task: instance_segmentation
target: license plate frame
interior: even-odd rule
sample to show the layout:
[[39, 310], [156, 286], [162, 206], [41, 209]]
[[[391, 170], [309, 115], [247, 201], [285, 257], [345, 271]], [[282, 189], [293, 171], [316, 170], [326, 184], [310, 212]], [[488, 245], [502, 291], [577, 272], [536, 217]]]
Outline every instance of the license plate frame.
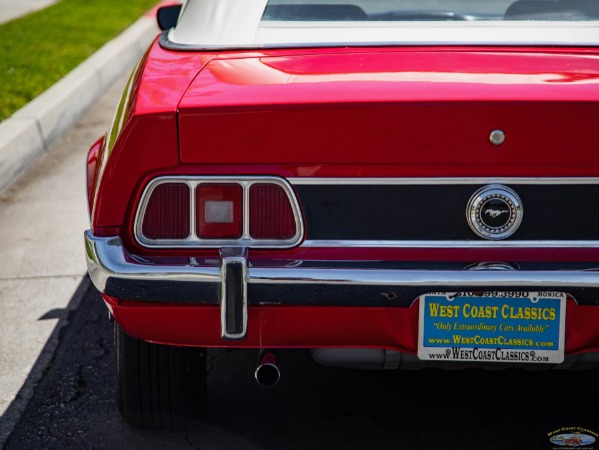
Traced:
[[423, 360], [448, 361], [466, 361], [484, 363], [543, 363], [556, 364], [564, 361], [566, 299], [566, 294], [561, 292], [491, 291], [482, 292], [432, 292], [419, 297], [418, 357]]

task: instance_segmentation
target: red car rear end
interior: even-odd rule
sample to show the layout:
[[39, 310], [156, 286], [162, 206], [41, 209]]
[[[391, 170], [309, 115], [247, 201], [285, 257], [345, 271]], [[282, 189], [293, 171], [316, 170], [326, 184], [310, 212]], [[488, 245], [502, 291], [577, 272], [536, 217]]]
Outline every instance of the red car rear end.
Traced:
[[[198, 4], [190, 1], [179, 16], [179, 23], [151, 46], [131, 77], [111, 129], [90, 151], [88, 174], [91, 228], [85, 235], [89, 272], [115, 319], [118, 355], [119, 405], [125, 417], [135, 425], [156, 426], [181, 414], [198, 412], [205, 400], [205, 348], [234, 347], [263, 350], [256, 378], [265, 385], [278, 381], [277, 353], [284, 348], [309, 348], [317, 362], [329, 365], [372, 368], [481, 367], [563, 368], [596, 365], [599, 346], [599, 155], [594, 137], [599, 110], [599, 51], [583, 39], [563, 45], [481, 42], [443, 43], [351, 42], [309, 43], [257, 45], [205, 44], [176, 41]], [[265, 36], [290, 18], [269, 19], [269, 6], [256, 5]], [[373, 22], [402, 21], [367, 12], [369, 19], [346, 18], [368, 31]], [[164, 400], [154, 401], [165, 389], [170, 393]]]

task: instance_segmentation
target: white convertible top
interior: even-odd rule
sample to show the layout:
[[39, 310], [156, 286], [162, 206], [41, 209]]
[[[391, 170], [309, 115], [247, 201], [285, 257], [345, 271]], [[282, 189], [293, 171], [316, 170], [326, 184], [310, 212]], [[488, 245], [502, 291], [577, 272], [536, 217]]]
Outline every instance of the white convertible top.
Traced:
[[550, 2], [535, 0], [319, 0], [185, 0], [176, 27], [168, 31], [166, 42], [173, 46], [212, 49], [319, 46], [406, 45], [574, 45], [599, 46], [599, 0], [555, 0]]

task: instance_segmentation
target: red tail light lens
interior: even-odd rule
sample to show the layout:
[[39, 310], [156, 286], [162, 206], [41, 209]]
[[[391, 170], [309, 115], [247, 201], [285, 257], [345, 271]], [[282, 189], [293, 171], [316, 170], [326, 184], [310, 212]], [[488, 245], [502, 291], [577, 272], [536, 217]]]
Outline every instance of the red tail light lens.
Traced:
[[250, 189], [250, 236], [254, 239], [292, 239], [296, 234], [296, 225], [293, 211], [288, 197], [284, 190], [279, 186], [274, 184], [253, 184]]
[[184, 239], [188, 237], [190, 233], [190, 192], [187, 185], [179, 183], [166, 183], [158, 186], [154, 189], [148, 202], [143, 220], [142, 228], [142, 232], [145, 237], [151, 239]]
[[93, 206], [94, 196], [94, 192], [96, 177], [96, 173], [98, 158], [101, 149], [104, 142], [104, 137], [102, 137], [96, 141], [88, 151], [87, 166], [87, 184], [88, 206], [88, 212], [91, 214]]
[[242, 212], [243, 194], [242, 187], [237, 184], [209, 184], [207, 183], [198, 185], [196, 193], [197, 210], [197, 234], [200, 239], [236, 239], [242, 237], [242, 229], [243, 217]]
[[284, 178], [272, 176], [193, 176], [178, 175], [158, 177], [150, 181], [142, 194], [133, 225], [135, 238], [138, 243], [149, 248], [194, 248], [201, 249], [234, 247], [247, 248], [290, 248], [300, 244], [304, 237], [304, 230], [300, 207], [292, 187]]

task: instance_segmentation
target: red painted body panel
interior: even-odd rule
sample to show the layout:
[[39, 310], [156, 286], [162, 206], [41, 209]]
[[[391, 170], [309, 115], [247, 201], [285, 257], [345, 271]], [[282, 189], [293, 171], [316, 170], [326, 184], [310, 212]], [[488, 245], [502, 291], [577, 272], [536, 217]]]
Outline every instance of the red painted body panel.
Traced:
[[221, 54], [213, 60], [193, 83], [181, 104], [181, 108], [194, 107], [248, 106], [286, 104], [343, 103], [381, 101], [389, 102], [498, 101], [533, 101], [541, 99], [545, 101], [595, 101], [599, 99], [597, 88], [599, 81], [599, 54], [563, 49], [559, 51], [519, 48], [446, 48], [406, 47], [404, 48], [332, 49], [320, 50], [314, 49], [292, 52], [285, 50], [256, 53]]
[[[373, 54], [362, 49], [283, 50], [259, 52], [202, 53], [165, 51], [155, 42], [140, 64], [132, 84], [123, 124], [109, 158], [102, 158], [102, 182], [93, 210], [93, 229], [101, 236], [121, 232], [128, 247], [138, 253], [165, 254], [166, 250], [149, 251], [137, 245], [131, 235], [132, 212], [145, 184], [154, 176], [161, 174], [274, 174], [286, 177], [355, 177], [596, 176], [599, 171], [593, 131], [599, 111], [599, 95], [599, 57], [590, 50], [549, 50], [539, 54], [527, 49], [379, 49]], [[289, 250], [283, 258], [329, 259], [478, 260], [500, 257], [494, 249], [411, 251], [383, 249], [357, 250]], [[597, 250], [500, 250], [513, 261], [546, 259], [548, 253], [560, 260], [597, 260]], [[351, 125], [391, 98], [396, 101], [371, 120], [369, 129]], [[490, 129], [503, 127], [509, 137], [499, 150], [487, 142]], [[179, 107], [183, 162], [177, 158], [176, 113]], [[200, 254], [204, 252], [180, 250], [168, 253], [179, 255]], [[295, 99], [299, 107], [276, 106]], [[256, 254], [272, 257], [274, 252], [257, 250]], [[334, 106], [344, 96], [350, 105]], [[540, 96], [549, 103], [539, 104], [531, 101]], [[558, 136], [548, 130], [571, 130]]]
[[[599, 111], [599, 56], [574, 53], [533, 53], [521, 50], [444, 50], [407, 48], [403, 50], [342, 51], [338, 53], [215, 59], [208, 64], [191, 85], [180, 105], [181, 159], [182, 163], [264, 163], [308, 165], [333, 164], [385, 165], [386, 170], [376, 176], [397, 176], [397, 166], [426, 164], [426, 170], [437, 175], [463, 175], [466, 167], [493, 167], [492, 175], [513, 175], [511, 171], [501, 170], [503, 166], [516, 163], [520, 167], [541, 164], [545, 166], [597, 165], [599, 158], [593, 136]], [[508, 137], [500, 150], [492, 146], [487, 138], [491, 130], [500, 128]], [[357, 176], [347, 172], [340, 176]]]
[[[284, 50], [261, 52], [203, 53], [165, 51], [155, 42], [140, 64], [113, 149], [100, 156], [100, 183], [92, 218], [94, 229], [117, 229], [123, 225], [130, 205], [129, 193], [151, 174], [163, 173], [212, 174], [235, 173], [333, 177], [596, 176], [599, 169], [594, 135], [595, 119], [599, 114], [599, 57], [590, 50], [551, 50], [541, 53], [526, 49], [447, 49], [435, 48], [377, 49], [375, 53], [361, 49]], [[502, 127], [508, 136], [500, 150], [489, 144], [488, 133]], [[177, 153], [177, 125], [181, 128], [180, 161]]]
[[100, 232], [105, 229], [112, 231], [122, 226], [130, 203], [130, 195], [143, 177], [156, 170], [166, 170], [177, 167], [179, 163], [176, 113], [178, 104], [188, 86], [199, 70], [213, 55], [171, 52], [162, 50], [156, 41], [139, 63], [126, 90], [123, 94], [123, 107], [118, 111], [112, 131], [113, 135], [100, 157], [99, 184], [92, 211], [92, 225], [94, 230]]
[[[599, 150], [596, 135], [599, 112], [599, 53], [589, 49], [434, 48], [324, 49], [210, 53], [167, 51], [155, 42], [141, 61], [123, 97], [122, 107], [106, 145], [99, 150], [95, 194], [90, 193], [93, 232], [98, 236], [120, 235], [126, 248], [136, 255], [218, 256], [218, 250], [147, 249], [136, 243], [132, 231], [135, 210], [145, 185], [158, 175], [268, 175], [297, 177], [599, 177]], [[241, 341], [222, 341], [219, 307], [135, 302], [105, 297], [119, 323], [131, 335], [152, 341], [180, 345], [248, 347], [381, 347], [415, 353], [417, 345], [418, 308], [286, 307], [262, 306], [249, 308], [248, 338]], [[284, 250], [249, 250], [249, 259], [434, 261], [599, 261], [599, 249], [528, 249], [524, 248], [476, 249], [297, 248]], [[566, 352], [599, 351], [599, 308], [578, 306], [569, 300], [566, 317]], [[489, 143], [489, 133], [498, 127], [506, 132], [506, 142], [498, 148]]]
[[[383, 348], [412, 353], [417, 352], [418, 324], [418, 301], [409, 308], [295, 307], [257, 306], [249, 310], [247, 339], [239, 341], [222, 341], [220, 333], [220, 307], [214, 306], [160, 305], [125, 301], [119, 302], [105, 297], [106, 302], [110, 304], [116, 320], [135, 337], [161, 343], [177, 345], [194, 345], [214, 347], [267, 348], [361, 347]], [[567, 303], [566, 320], [565, 354], [573, 354], [583, 351], [599, 351], [599, 329], [595, 326], [599, 320], [599, 308], [579, 306], [571, 299]]]
[[177, 153], [177, 135], [175, 114], [164, 113], [145, 116], [141, 118], [135, 115], [130, 119], [119, 137], [111, 154], [103, 160], [99, 190], [96, 197], [92, 213], [92, 221], [93, 227], [116, 227], [122, 225], [127, 208], [130, 204], [130, 194], [138, 184], [139, 178], [149, 172], [158, 168], [176, 167], [178, 162]]

